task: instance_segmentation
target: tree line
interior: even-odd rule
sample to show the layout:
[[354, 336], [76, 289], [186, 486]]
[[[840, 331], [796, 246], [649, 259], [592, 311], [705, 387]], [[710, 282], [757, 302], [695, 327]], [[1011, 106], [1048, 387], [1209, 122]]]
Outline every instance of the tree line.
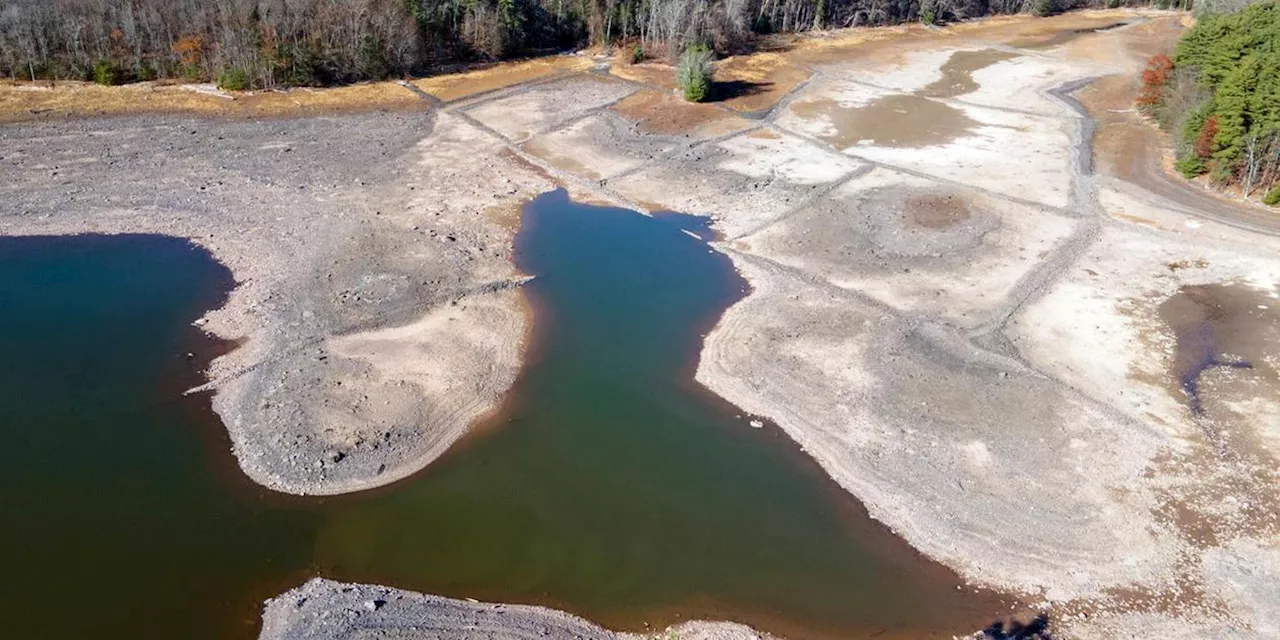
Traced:
[[1238, 186], [1244, 198], [1259, 193], [1267, 204], [1280, 205], [1280, 1], [1269, 0], [1229, 13], [1203, 16], [1180, 40], [1172, 56], [1160, 55], [1152, 58], [1143, 74], [1143, 88], [1137, 104], [1175, 137], [1177, 148], [1176, 168], [1189, 178], [1207, 174], [1218, 186]]
[[937, 23], [995, 14], [1033, 12], [1042, 15], [1085, 6], [1119, 6], [1128, 0], [0, 0], [0, 75], [13, 78], [90, 79], [107, 84], [162, 78], [213, 81], [232, 89], [335, 84], [424, 72], [448, 63], [526, 55], [588, 44], [637, 42], [647, 56], [676, 56], [690, 45], [704, 45], [723, 55], [747, 50], [756, 34], [921, 21]]

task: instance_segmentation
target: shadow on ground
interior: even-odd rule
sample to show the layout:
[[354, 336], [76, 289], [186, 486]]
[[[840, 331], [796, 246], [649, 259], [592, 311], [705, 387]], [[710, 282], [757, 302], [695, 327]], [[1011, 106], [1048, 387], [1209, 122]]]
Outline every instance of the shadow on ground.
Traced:
[[710, 102], [719, 102], [766, 92], [772, 88], [774, 83], [770, 82], [754, 82], [738, 80], [713, 82]]

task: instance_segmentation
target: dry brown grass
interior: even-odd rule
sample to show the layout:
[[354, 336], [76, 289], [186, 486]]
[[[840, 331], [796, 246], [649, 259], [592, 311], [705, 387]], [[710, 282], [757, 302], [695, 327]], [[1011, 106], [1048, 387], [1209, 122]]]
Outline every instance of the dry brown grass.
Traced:
[[771, 108], [797, 86], [811, 76], [809, 69], [794, 64], [786, 54], [771, 52], [762, 52], [751, 55], [730, 57], [717, 64], [715, 79], [720, 87], [737, 87], [732, 94], [724, 98], [723, 105], [741, 112], [755, 112]]
[[[1094, 28], [1134, 18], [1133, 11], [1103, 10], [1068, 13], [1050, 18], [999, 16], [933, 30], [920, 25], [846, 29], [769, 38], [769, 50], [726, 59], [717, 64], [716, 80], [724, 93], [720, 105], [739, 112], [755, 112], [771, 107], [810, 75], [810, 66], [847, 59], [853, 56], [893, 56], [923, 41], [961, 36], [1031, 46], [1068, 30]], [[31, 83], [0, 81], [0, 122], [52, 116], [81, 116], [150, 113], [183, 113], [222, 117], [285, 117], [372, 110], [426, 110], [427, 103], [394, 82], [365, 83], [339, 88], [221, 94], [168, 83], [141, 83], [119, 87], [105, 87], [83, 82]], [[589, 55], [548, 57], [494, 65], [415, 80], [412, 84], [446, 103], [563, 73], [588, 70], [593, 61]], [[646, 94], [618, 105], [618, 111], [654, 132], [685, 132], [716, 120], [710, 109]], [[623, 64], [615, 60], [611, 74], [652, 87], [660, 94], [674, 92], [674, 69], [662, 63]]]
[[675, 68], [668, 64], [657, 62], [648, 62], [640, 64], [630, 65], [615, 65], [611, 67], [610, 72], [614, 76], [653, 87], [666, 92], [672, 92], [676, 91], [675, 78]]
[[565, 72], [585, 70], [591, 66], [591, 60], [586, 56], [554, 56], [516, 62], [496, 64], [455, 73], [429, 77], [413, 81], [413, 85], [445, 102], [449, 102], [496, 90]]
[[108, 87], [84, 82], [32, 83], [0, 83], [0, 121], [19, 121], [51, 116], [81, 116], [180, 113], [217, 117], [282, 117], [378, 110], [413, 111], [427, 109], [427, 103], [406, 89], [392, 82], [366, 83], [327, 89], [297, 89], [286, 91], [229, 93], [217, 92], [207, 85], [182, 85], [159, 83], [141, 83], [115, 87]]
[[670, 90], [655, 89], [639, 91], [613, 105], [611, 109], [626, 119], [636, 123], [638, 130], [647, 133], [665, 135], [680, 135], [713, 136], [748, 127], [751, 123], [711, 104], [689, 104]]

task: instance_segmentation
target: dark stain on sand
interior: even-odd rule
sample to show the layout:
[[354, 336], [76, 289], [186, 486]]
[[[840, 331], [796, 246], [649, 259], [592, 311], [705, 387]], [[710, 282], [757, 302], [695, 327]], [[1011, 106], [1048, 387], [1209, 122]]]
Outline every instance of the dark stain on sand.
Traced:
[[1275, 383], [1277, 374], [1266, 361], [1268, 355], [1275, 356], [1280, 335], [1280, 302], [1266, 290], [1237, 283], [1217, 283], [1185, 286], [1159, 306], [1158, 315], [1172, 331], [1176, 340], [1176, 350], [1170, 366], [1170, 376], [1185, 397], [1189, 410], [1197, 416], [1205, 412], [1202, 379], [1206, 373], [1217, 368], [1240, 369], [1257, 369], [1256, 374]]

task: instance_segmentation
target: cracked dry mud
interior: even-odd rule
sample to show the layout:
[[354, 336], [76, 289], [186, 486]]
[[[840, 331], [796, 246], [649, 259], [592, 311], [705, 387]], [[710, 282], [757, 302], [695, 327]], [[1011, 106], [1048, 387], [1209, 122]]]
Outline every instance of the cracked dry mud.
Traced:
[[[798, 44], [765, 66], [787, 70], [789, 88], [742, 105], [686, 107], [646, 82], [647, 70], [557, 71], [475, 94], [444, 84], [459, 96], [422, 114], [371, 114], [251, 123], [217, 123], [176, 116], [39, 122], [6, 126], [0, 139], [4, 234], [153, 231], [191, 237], [231, 267], [241, 285], [205, 327], [244, 346], [215, 362], [209, 385], [245, 472], [266, 486], [297, 493], [336, 493], [389, 483], [428, 464], [497, 403], [515, 377], [528, 324], [509, 254], [521, 202], [559, 183], [581, 197], [647, 210], [674, 210], [714, 217], [719, 243], [753, 287], [707, 337], [696, 378], [752, 415], [769, 417], [894, 532], [972, 582], [1010, 591], [1050, 610], [1060, 637], [1271, 638], [1280, 619], [1277, 470], [1280, 429], [1279, 322], [1280, 246], [1265, 215], [1182, 192], [1116, 167], [1158, 167], [1131, 138], [1135, 123], [1106, 115], [1124, 96], [1146, 57], [1178, 34], [1180, 15], [1109, 10], [1043, 20], [997, 19], [899, 38], [889, 31]], [[614, 637], [590, 623], [544, 609], [465, 603], [375, 587], [315, 581], [268, 603], [263, 638], [530, 636], [546, 632]], [[1250, 367], [1211, 367], [1197, 377], [1197, 412], [1179, 382], [1187, 337], [1229, 306], [1235, 347], [1212, 358], [1249, 358]], [[706, 637], [752, 637], [749, 629], [725, 627]]]

